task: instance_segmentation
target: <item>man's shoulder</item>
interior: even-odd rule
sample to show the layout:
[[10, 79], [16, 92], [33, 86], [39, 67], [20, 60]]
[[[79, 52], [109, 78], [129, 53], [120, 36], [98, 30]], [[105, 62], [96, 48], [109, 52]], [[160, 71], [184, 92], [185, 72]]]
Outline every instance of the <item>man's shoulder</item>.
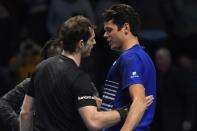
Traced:
[[124, 61], [122, 62], [127, 61], [129, 60], [130, 62], [132, 59], [132, 61], [140, 58], [141, 56], [140, 57], [139, 53], [132, 51], [129, 50], [124, 52], [120, 55], [119, 60], [119, 62]]

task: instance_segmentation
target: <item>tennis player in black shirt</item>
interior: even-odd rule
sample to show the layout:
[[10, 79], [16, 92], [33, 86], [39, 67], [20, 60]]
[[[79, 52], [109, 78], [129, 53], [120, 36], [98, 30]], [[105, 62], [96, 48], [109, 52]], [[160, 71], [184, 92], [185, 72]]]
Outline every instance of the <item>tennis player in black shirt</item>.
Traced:
[[96, 101], [93, 95], [94, 91], [89, 76], [79, 69], [80, 62], [82, 57], [86, 57], [90, 55], [92, 49], [94, 44], [96, 44], [95, 39], [94, 27], [88, 19], [82, 16], [75, 16], [67, 20], [63, 25], [60, 31], [60, 40], [63, 44], [64, 48], [62, 54], [57, 56], [52, 57], [42, 62], [37, 66], [32, 75], [30, 85], [25, 96], [25, 97], [20, 115], [20, 131], [28, 131], [32, 130], [37, 131], [75, 131], [98, 130], [107, 127], [111, 126], [119, 122], [125, 118], [126, 112], [124, 108], [119, 109], [111, 111], [99, 112], [97, 109]]

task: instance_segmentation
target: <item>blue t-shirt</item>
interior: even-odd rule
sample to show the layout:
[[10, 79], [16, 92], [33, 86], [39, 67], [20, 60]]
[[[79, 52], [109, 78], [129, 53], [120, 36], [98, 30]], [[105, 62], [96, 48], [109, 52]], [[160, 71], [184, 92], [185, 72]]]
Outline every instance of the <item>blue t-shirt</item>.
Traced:
[[[151, 59], [148, 55], [144, 50], [143, 47], [137, 44], [131, 48], [121, 54], [121, 55], [113, 64], [111, 68], [108, 73], [103, 91], [103, 93], [101, 109], [105, 111], [115, 109], [129, 104], [130, 105], [132, 101], [128, 91], [128, 87], [131, 85], [136, 84], [141, 84], [144, 86], [145, 90], [145, 94], [146, 96], [151, 95], [153, 95], [154, 99], [152, 105], [148, 107], [145, 112], [143, 117], [137, 126], [134, 131], [147, 131], [149, 130], [149, 126], [153, 119], [155, 109], [156, 99], [156, 73], [154, 65]], [[104, 131], [119, 131], [123, 125], [123, 123], [120, 123], [110, 128], [104, 129]]]

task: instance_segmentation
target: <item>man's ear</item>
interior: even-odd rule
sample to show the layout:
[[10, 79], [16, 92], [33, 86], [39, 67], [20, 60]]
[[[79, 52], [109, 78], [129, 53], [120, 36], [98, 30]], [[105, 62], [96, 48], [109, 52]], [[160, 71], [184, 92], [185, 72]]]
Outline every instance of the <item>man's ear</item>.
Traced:
[[76, 50], [77, 53], [84, 45], [85, 44], [83, 40], [80, 40], [77, 45]]
[[126, 34], [128, 34], [129, 31], [130, 33], [130, 25], [127, 23], [125, 23], [123, 27]]
[[79, 41], [77, 46], [79, 47], [77, 48], [82, 48], [84, 45], [85, 44], [83, 40], [81, 40]]

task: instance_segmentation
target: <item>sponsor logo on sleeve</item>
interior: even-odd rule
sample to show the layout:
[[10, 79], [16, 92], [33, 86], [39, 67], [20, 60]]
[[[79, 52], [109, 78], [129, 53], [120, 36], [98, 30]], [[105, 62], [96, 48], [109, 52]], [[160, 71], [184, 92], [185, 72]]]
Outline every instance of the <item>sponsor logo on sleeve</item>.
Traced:
[[135, 78], [139, 77], [139, 76], [136, 71], [132, 72], [132, 75], [129, 77], [131, 78]]
[[94, 99], [94, 97], [92, 96], [78, 96], [78, 98], [76, 99], [81, 100]]

